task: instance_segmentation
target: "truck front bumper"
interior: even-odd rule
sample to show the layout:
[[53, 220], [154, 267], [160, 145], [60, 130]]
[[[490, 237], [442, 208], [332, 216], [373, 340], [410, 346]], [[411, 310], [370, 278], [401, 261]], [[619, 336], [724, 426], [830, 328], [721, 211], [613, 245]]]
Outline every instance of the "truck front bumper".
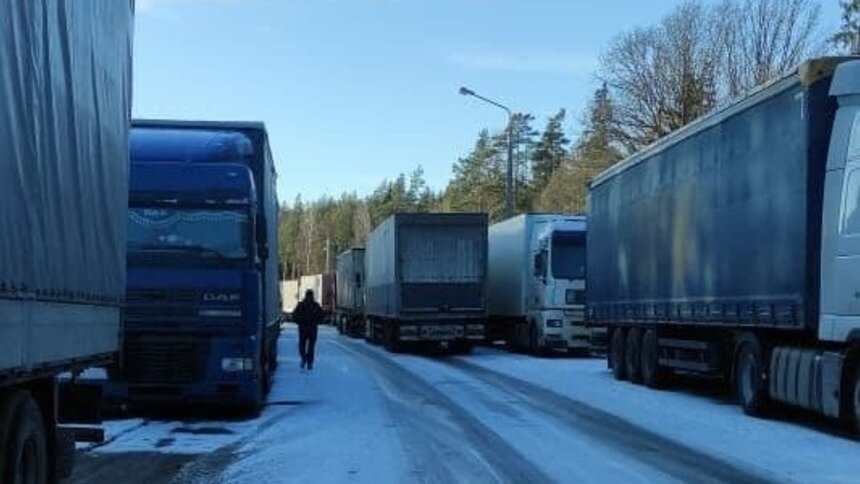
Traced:
[[545, 325], [542, 329], [542, 345], [545, 349], [566, 351], [568, 350], [575, 351], [579, 351], [591, 349], [591, 329], [585, 326], [585, 322], [569, 319], [560, 314], [545, 317], [547, 321], [551, 320], [560, 321], [560, 326], [552, 327]]
[[124, 403], [141, 405], [174, 402], [213, 405], [235, 405], [254, 400], [259, 389], [259, 382], [255, 379], [248, 380], [226, 380], [211, 382], [200, 382], [187, 384], [155, 383], [133, 383], [121, 381], [106, 381], [103, 386], [105, 401], [115, 404], [120, 404]]

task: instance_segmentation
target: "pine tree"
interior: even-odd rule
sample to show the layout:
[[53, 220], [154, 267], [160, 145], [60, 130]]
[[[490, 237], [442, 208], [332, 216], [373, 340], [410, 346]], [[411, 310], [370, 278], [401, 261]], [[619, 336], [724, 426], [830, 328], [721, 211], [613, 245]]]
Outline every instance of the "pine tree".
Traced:
[[446, 207], [452, 211], [463, 212], [487, 212], [494, 221], [503, 214], [506, 165], [506, 157], [500, 149], [499, 145], [486, 129], [479, 133], [478, 138], [472, 151], [467, 157], [459, 159], [453, 168], [454, 176], [449, 185], [444, 196]]
[[585, 129], [577, 143], [571, 157], [565, 159], [555, 170], [542, 191], [537, 204], [540, 210], [573, 213], [584, 213], [586, 209], [587, 185], [593, 177], [621, 159], [615, 129], [614, 109], [607, 86], [603, 85], [595, 93], [593, 99], [589, 105]]
[[561, 165], [566, 155], [570, 140], [564, 135], [563, 124], [566, 110], [560, 109], [558, 113], [549, 118], [540, 140], [538, 141], [532, 154], [532, 170], [533, 186], [536, 192], [540, 192], [545, 187], [551, 176]]
[[586, 128], [575, 149], [575, 155], [580, 161], [593, 166], [598, 169], [603, 169], [618, 161], [622, 157], [618, 148], [618, 138], [614, 108], [608, 87], [605, 83], [596, 91], [588, 109], [588, 118], [586, 124]]
[[839, 31], [831, 38], [831, 42], [837, 47], [852, 55], [860, 55], [860, 0], [843, 0], [839, 2], [842, 9], [842, 24]]

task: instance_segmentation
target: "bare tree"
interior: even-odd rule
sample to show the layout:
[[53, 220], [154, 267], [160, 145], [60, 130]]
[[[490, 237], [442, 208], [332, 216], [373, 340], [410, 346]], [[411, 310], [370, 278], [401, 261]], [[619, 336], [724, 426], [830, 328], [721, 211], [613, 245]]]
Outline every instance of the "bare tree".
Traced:
[[838, 48], [852, 55], [860, 55], [860, 0], [843, 0], [839, 2], [842, 9], [842, 24], [839, 31], [830, 38], [831, 42]]
[[727, 95], [733, 97], [743, 93], [756, 86], [776, 78], [794, 68], [817, 50], [815, 37], [820, 17], [820, 5], [812, 0], [725, 0], [718, 8], [721, 14], [724, 52], [722, 61], [724, 84]]
[[658, 26], [635, 29], [616, 38], [602, 58], [602, 75], [616, 101], [616, 120], [620, 128], [620, 140], [629, 151], [634, 151], [675, 130], [710, 110], [716, 102], [719, 60], [721, 55], [719, 22], [715, 18], [716, 12], [697, 1], [688, 1], [664, 18]]
[[366, 202], [362, 201], [359, 201], [355, 213], [353, 221], [353, 245], [362, 247], [366, 244], [366, 239], [371, 230], [371, 217]]
[[301, 253], [304, 257], [304, 274], [311, 274], [313, 267], [314, 246], [317, 236], [317, 209], [314, 205], [309, 205], [302, 214], [300, 244]]
[[668, 134], [711, 110], [725, 97], [733, 97], [784, 74], [821, 48], [816, 38], [821, 6], [814, 0], [724, 0], [718, 4], [708, 6], [697, 0], [689, 0], [672, 11], [656, 26], [632, 30], [617, 37], [602, 57], [601, 73], [616, 101], [616, 119], [620, 141], [628, 151], [634, 151]]

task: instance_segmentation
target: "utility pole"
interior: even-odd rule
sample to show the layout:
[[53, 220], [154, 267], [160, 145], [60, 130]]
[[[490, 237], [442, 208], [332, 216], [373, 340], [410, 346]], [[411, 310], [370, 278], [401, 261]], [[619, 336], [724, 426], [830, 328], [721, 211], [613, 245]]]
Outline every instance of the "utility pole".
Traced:
[[506, 112], [508, 124], [507, 127], [507, 168], [505, 190], [505, 219], [509, 218], [513, 216], [514, 197], [513, 190], [513, 147], [514, 135], [513, 116], [511, 111], [508, 107], [490, 99], [477, 94], [473, 91], [465, 87], [460, 87], [459, 92], [461, 95], [474, 97], [491, 105], [501, 108]]

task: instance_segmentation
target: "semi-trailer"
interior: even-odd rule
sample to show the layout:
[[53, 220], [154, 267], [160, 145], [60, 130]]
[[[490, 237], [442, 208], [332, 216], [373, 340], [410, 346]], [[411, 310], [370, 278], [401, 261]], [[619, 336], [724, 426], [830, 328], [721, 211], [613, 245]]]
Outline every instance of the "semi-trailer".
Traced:
[[487, 218], [485, 214], [435, 214], [397, 213], [385, 220], [369, 234], [365, 255], [365, 310], [367, 318], [366, 338], [375, 343], [382, 343], [391, 351], [420, 346], [447, 348], [453, 351], [466, 351], [485, 338], [487, 251]]
[[[28, 0], [0, 1], [0, 178], [0, 483], [46, 483], [67, 477], [71, 473], [76, 438], [102, 436], [98, 428], [70, 427], [64, 423], [96, 423], [99, 398], [98, 392], [78, 391], [77, 374], [87, 367], [106, 365], [116, 361], [120, 344], [121, 316], [125, 285], [126, 209], [128, 194], [128, 136], [131, 108], [133, 5], [130, 0], [97, 0], [81, 2], [35, 2]], [[71, 383], [59, 391], [57, 377], [65, 372], [73, 375]]]
[[335, 323], [340, 333], [352, 336], [358, 336], [363, 334], [365, 322], [364, 309], [364, 264], [365, 248], [352, 248], [340, 253], [336, 260], [335, 271], [336, 290], [334, 295], [335, 301]]
[[591, 330], [585, 324], [586, 276], [586, 217], [563, 214], [523, 214], [489, 226], [488, 239], [488, 316], [487, 339], [491, 341], [505, 340], [510, 348], [537, 354], [558, 351], [585, 353], [591, 349]]
[[807, 62], [786, 76], [672, 134], [599, 175], [590, 186], [588, 244], [588, 318], [610, 329], [609, 363], [616, 377], [658, 386], [680, 371], [718, 375], [732, 382], [747, 414], [763, 415], [771, 402], [780, 402], [849, 421], [860, 432], [860, 60], [825, 57]]

